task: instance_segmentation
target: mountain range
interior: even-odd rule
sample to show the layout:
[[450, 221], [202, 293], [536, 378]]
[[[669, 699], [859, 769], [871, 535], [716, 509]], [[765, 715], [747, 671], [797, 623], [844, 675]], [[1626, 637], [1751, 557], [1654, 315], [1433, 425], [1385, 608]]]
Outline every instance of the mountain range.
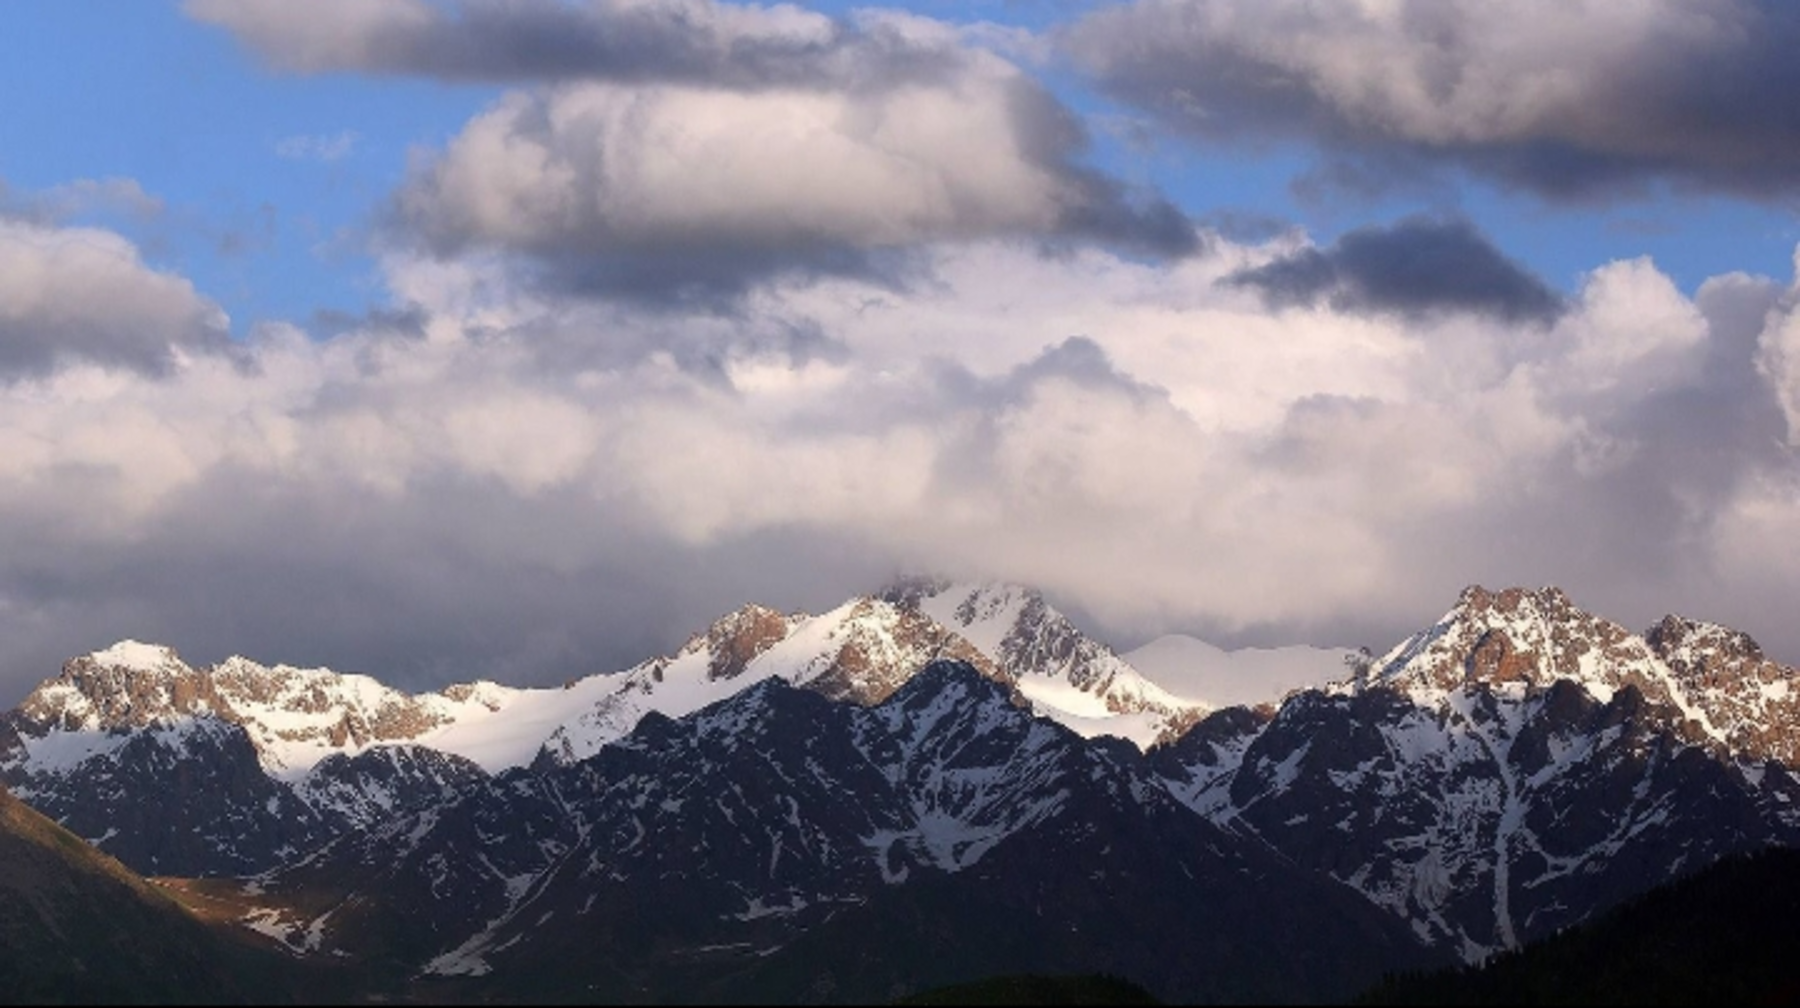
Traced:
[[722, 618], [670, 655], [541, 690], [478, 682], [412, 696], [365, 676], [231, 659], [197, 670], [167, 648], [127, 642], [74, 659], [0, 720], [0, 775], [13, 792], [134, 870], [172, 878], [161, 889], [288, 950], [296, 962], [354, 969], [368, 990], [416, 996], [657, 1000], [881, 1000], [994, 974], [1087, 972], [1124, 976], [1171, 1000], [1329, 1000], [1347, 997], [1392, 971], [1483, 961], [1582, 922], [1645, 891], [1736, 854], [1793, 843], [1800, 828], [1795, 669], [1768, 659], [1745, 634], [1671, 615], [1640, 635], [1577, 607], [1557, 589], [1466, 590], [1444, 617], [1379, 656], [1309, 648], [1251, 654], [1279, 685], [1257, 703], [1214, 706], [1197, 686], [1249, 700], [1226, 662], [1178, 673], [1180, 656], [1219, 652], [1177, 637], [1119, 656], [1026, 587], [909, 580], [815, 616], [748, 606]]

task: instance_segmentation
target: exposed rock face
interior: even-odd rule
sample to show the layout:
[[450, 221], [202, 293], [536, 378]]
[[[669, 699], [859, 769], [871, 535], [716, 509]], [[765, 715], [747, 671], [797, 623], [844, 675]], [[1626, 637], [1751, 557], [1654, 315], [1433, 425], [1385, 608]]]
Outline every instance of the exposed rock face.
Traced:
[[473, 762], [462, 757], [419, 746], [380, 746], [349, 756], [338, 753], [324, 759], [294, 789], [307, 806], [333, 818], [337, 833], [346, 828], [363, 828], [409, 812], [437, 807], [454, 799], [460, 792], [487, 780], [489, 775]]
[[33, 691], [15, 712], [14, 726], [36, 735], [51, 729], [72, 731], [143, 727], [174, 716], [230, 713], [209, 675], [192, 669], [179, 659], [172, 649], [127, 643], [108, 650], [72, 659], [64, 664], [60, 674]]
[[[708, 676], [715, 680], [733, 679], [743, 672], [752, 660], [786, 637], [791, 629], [790, 621], [779, 613], [761, 606], [749, 605], [715, 622], [703, 636], [703, 645], [709, 653]], [[698, 640], [689, 647], [701, 646]]]
[[1769, 660], [1751, 636], [1719, 625], [1670, 615], [1646, 632], [1645, 639], [1708, 718], [1730, 749], [1748, 758], [1778, 761], [1789, 766], [1800, 766], [1800, 670]]
[[759, 606], [741, 608], [690, 639], [675, 655], [651, 660], [620, 675], [618, 686], [578, 717], [558, 728], [544, 744], [546, 759], [568, 764], [595, 754], [603, 746], [627, 734], [648, 713], [682, 714], [765, 679], [776, 678], [832, 699], [866, 705], [881, 703], [927, 663], [940, 659], [963, 660], [989, 678], [1009, 685], [1017, 676], [984, 655], [965, 638], [919, 612], [873, 598], [858, 598], [819, 616], [800, 614], [784, 616]]
[[1018, 679], [1018, 671], [989, 659], [963, 637], [919, 612], [894, 608], [876, 599], [863, 599], [853, 607], [849, 621], [852, 629], [828, 666], [805, 683], [808, 687], [832, 700], [847, 700], [867, 706], [883, 702], [929, 662], [946, 659], [964, 662], [984, 677], [1009, 687]]
[[[273, 772], [299, 774], [330, 752], [412, 740], [453, 720], [450, 698], [442, 694], [408, 695], [364, 676], [279, 665], [271, 667], [235, 656], [210, 669], [191, 668], [171, 648], [128, 642], [66, 662], [59, 676], [40, 684], [7, 719], [15, 730], [38, 738], [50, 732], [113, 732], [193, 717], [210, 717], [242, 726], [255, 744], [260, 760]], [[482, 684], [460, 687], [467, 698]]]
[[1410, 638], [1374, 662], [1371, 681], [1416, 694], [1429, 690], [1451, 692], [1470, 682], [1511, 683], [1542, 688], [1560, 680], [1578, 681], [1601, 699], [1629, 684], [1655, 702], [1675, 702], [1681, 693], [1677, 682], [1643, 639], [1621, 626], [1575, 607], [1561, 590], [1553, 587], [1535, 591], [1513, 587], [1496, 593], [1475, 585], [1464, 590], [1456, 606], [1433, 626]]

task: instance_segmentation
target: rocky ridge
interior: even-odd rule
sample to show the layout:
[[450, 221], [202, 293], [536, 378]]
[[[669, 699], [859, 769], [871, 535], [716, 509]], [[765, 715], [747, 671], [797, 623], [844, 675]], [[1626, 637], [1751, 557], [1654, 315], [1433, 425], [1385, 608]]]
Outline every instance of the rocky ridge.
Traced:
[[[954, 630], [918, 604], [897, 604], [886, 596], [857, 598], [821, 615], [783, 614], [753, 604], [721, 618], [675, 652], [619, 673], [573, 678], [560, 689], [520, 689], [483, 681], [412, 696], [367, 676], [230, 658], [211, 668], [194, 668], [169, 648], [129, 641], [72, 660], [0, 721], [0, 778], [53, 816], [141, 871], [185, 875], [238, 875], [266, 870], [347, 830], [366, 829], [400, 811], [430, 805], [490, 774], [539, 762], [568, 764], [586, 758], [630, 731], [647, 713], [681, 716], [772, 677], [835, 699], [866, 705], [881, 703], [930, 660], [959, 659], [1005, 687], [1039, 699], [1051, 691], [1062, 706], [1038, 706], [1088, 735], [1116, 731], [1144, 744], [1201, 712], [1157, 691], [1108, 650], [1088, 639], [1035, 593], [1006, 584], [957, 588], [963, 614]], [[174, 766], [183, 770], [172, 784], [159, 784]], [[984, 651], [969, 635], [994, 642]]]
[[831, 700], [772, 676], [680, 720], [648, 713], [631, 733], [581, 762], [511, 772], [450, 802], [335, 841], [303, 861], [245, 882], [236, 894], [248, 919], [310, 955], [384, 958], [427, 977], [512, 986], [549, 980], [603, 997], [867, 1001], [995, 972], [1102, 971], [1130, 975], [1166, 996], [1230, 1000], [1308, 1000], [1345, 995], [1373, 979], [1385, 965], [1436, 961], [1407, 931], [1343, 887], [1191, 814], [1160, 786], [1131, 745], [1094, 743], [1030, 712], [1006, 686], [963, 662], [936, 660], [873, 706]]
[[1291, 695], [1270, 718], [1232, 710], [1216, 714], [1152, 757], [1174, 795], [1211, 820], [1256, 835], [1279, 851], [1344, 881], [1413, 926], [1423, 939], [1475, 961], [1577, 922], [1601, 908], [1730, 854], [1800, 840], [1800, 784], [1782, 756], [1792, 744], [1793, 722], [1762, 721], [1800, 671], [1765, 661], [1748, 638], [1672, 616], [1644, 637], [1575, 607], [1558, 589], [1490, 591], [1472, 586], [1443, 618], [1371, 663], [1366, 672], [1321, 690]]
[[[224, 852], [211, 898], [234, 902], [244, 923], [308, 956], [352, 957], [434, 983], [515, 984], [540, 973], [634, 998], [644, 991], [827, 998], [793, 986], [806, 950], [848, 956], [885, 981], [926, 968], [867, 938], [936, 922], [974, 944], [1023, 920], [1052, 921], [1043, 906], [1083, 907], [1087, 953], [1046, 930], [1035, 947], [1154, 982], [1158, 991], [1235, 996], [1199, 976], [1124, 950], [1127, 934], [1155, 949], [1177, 932], [1215, 951], [1234, 946], [1182, 907], [1243, 905], [1245, 918], [1272, 911], [1211, 874], [1223, 867], [1341, 916], [1286, 920], [1295, 933], [1322, 926], [1321, 948], [1351, 950], [1338, 925], [1380, 938], [1362, 952], [1381, 970], [1424, 955], [1483, 961], [1734, 853], [1800, 842], [1800, 785], [1788, 764], [1795, 669], [1769, 661], [1746, 635], [1675, 616], [1640, 635], [1579, 608], [1557, 589], [1466, 590], [1447, 614], [1347, 679], [1258, 708], [1222, 708], [1178, 731], [1184, 711], [1027, 589], [912, 582], [814, 617], [749, 607], [721, 619], [670, 656], [554, 690], [511, 690], [482, 683], [442, 694], [467, 713], [405, 742], [327, 754], [296, 780], [269, 774], [230, 691], [188, 678], [167, 657], [123, 649], [149, 685], [100, 662], [81, 666], [8, 721], [1, 766], [95, 840], [162, 867]], [[1086, 730], [1106, 717], [1165, 733], [1149, 750]], [[1351, 975], [1332, 951], [1291, 995], [1319, 996]], [[1144, 934], [1104, 909], [1122, 891], [1145, 908]], [[954, 945], [929, 943], [932, 962], [976, 964]], [[617, 958], [576, 966], [575, 947], [615, 949]], [[1030, 949], [1015, 949], [1010, 968], [1039, 969]], [[854, 987], [860, 998], [892, 995], [880, 985]]]

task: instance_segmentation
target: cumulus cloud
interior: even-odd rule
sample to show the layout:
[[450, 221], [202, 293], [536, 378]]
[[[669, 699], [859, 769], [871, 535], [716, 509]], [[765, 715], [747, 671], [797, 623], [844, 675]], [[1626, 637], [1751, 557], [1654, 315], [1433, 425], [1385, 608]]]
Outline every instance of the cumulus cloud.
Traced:
[[147, 373], [162, 373], [184, 354], [223, 349], [227, 342], [226, 318], [217, 305], [198, 294], [185, 278], [156, 270], [143, 263], [134, 245], [115, 233], [93, 228], [56, 227], [0, 218], [0, 379], [44, 374], [65, 363], [85, 361]]
[[1113, 93], [1153, 110], [1182, 130], [1207, 139], [1258, 140], [1299, 137], [1319, 142], [1334, 152], [1396, 163], [1452, 164], [1559, 199], [1604, 195], [1654, 179], [1760, 196], [1792, 195], [1800, 172], [1800, 110], [1781, 98], [1800, 88], [1800, 66], [1790, 57], [1800, 39], [1800, 10], [1776, 0], [1722, 0], [1698, 5], [1677, 0], [1625, 4], [1538, 2], [1500, 5], [1472, 0], [1323, 0], [1138, 0], [1079, 20], [1061, 36], [1066, 50]]
[[203, 661], [234, 652], [376, 672], [419, 687], [483, 675], [530, 683], [616, 668], [663, 649], [744, 600], [818, 610], [905, 569], [1035, 581], [1122, 646], [1177, 628], [1228, 642], [1388, 643], [1436, 616], [1466, 582], [1560, 584], [1592, 609], [1643, 626], [1668, 609], [1739, 623], [1785, 660], [1800, 658], [1800, 637], [1770, 598], [1793, 598], [1796, 571], [1771, 559], [1800, 516], [1785, 405], [1788, 284], [1726, 275], [1687, 297], [1648, 261], [1599, 267], [1553, 321], [1484, 312], [1364, 314], [1323, 302], [1306, 312], [1271, 313], [1258, 291], [1221, 280], [1295, 251], [1292, 241], [1251, 247], [1222, 240], [1213, 256], [1149, 263], [1090, 248], [1051, 258], [1002, 240], [927, 245], [933, 282], [903, 297], [854, 275], [760, 283], [736, 316], [561, 297], [465, 261], [392, 255], [385, 268], [402, 310], [348, 320], [328, 339], [265, 325], [231, 358], [184, 356], [154, 380], [93, 361], [69, 361], [0, 397], [0, 527], [21, 532], [0, 563], [0, 662], [19, 693], [64, 657], [126, 635], [169, 641]]
[[197, 1], [188, 12], [231, 29], [277, 65], [300, 72], [345, 71], [485, 79], [519, 84], [412, 171], [391, 205], [396, 234], [443, 257], [481, 248], [518, 254], [545, 285], [650, 300], [720, 300], [773, 273], [881, 275], [895, 283], [919, 262], [909, 251], [925, 243], [1003, 237], [1060, 245], [1096, 242], [1165, 258], [1197, 252], [1199, 237], [1185, 215], [1159, 193], [1124, 184], [1082, 163], [1089, 140], [1079, 118], [992, 46], [1018, 48], [996, 30], [966, 29], [898, 12], [869, 10], [838, 19], [788, 6], [760, 7], [695, 0], [608, 0], [592, 3], [327, 4], [297, 13], [289, 4]]
[[1264, 264], [1239, 271], [1226, 282], [1258, 289], [1276, 306], [1312, 306], [1328, 300], [1336, 309], [1348, 311], [1389, 311], [1412, 315], [1444, 311], [1463, 311], [1492, 314], [1510, 321], [1553, 321], [1563, 310], [1561, 298], [1536, 276], [1502, 254], [1468, 221], [1415, 217], [1388, 227], [1364, 227], [1345, 234], [1328, 248], [1305, 247]]
[[692, 285], [729, 288], [771, 271], [868, 272], [872, 257], [943, 239], [1093, 237], [1180, 255], [1197, 247], [1194, 229], [1160, 198], [1136, 206], [1118, 185], [1073, 163], [1084, 137], [1066, 111], [1008, 65], [993, 61], [937, 83], [868, 93], [569, 86], [546, 93], [514, 93], [471, 122], [436, 159], [416, 172], [396, 198], [396, 214], [404, 229], [443, 256], [478, 247], [520, 252], [534, 258], [564, 284], [644, 295]]

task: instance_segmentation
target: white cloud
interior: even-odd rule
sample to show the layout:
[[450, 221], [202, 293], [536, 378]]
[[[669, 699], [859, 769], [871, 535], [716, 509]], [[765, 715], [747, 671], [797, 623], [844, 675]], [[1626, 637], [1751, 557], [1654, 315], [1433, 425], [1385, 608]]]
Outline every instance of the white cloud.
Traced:
[[[1800, 521], [1793, 451], [1769, 442], [1761, 419], [1788, 393], [1786, 318], [1750, 318], [1762, 282], [1739, 277], [1711, 285], [1697, 307], [1646, 261], [1600, 267], [1554, 325], [1464, 315], [1418, 320], [1338, 314], [1326, 306], [1280, 312], [1220, 278], [1289, 250], [1220, 244], [1216, 257], [1155, 266], [1088, 249], [1054, 257], [998, 241], [931, 246], [931, 278], [904, 293], [846, 278], [759, 284], [736, 315], [641, 309], [508, 283], [506, 262], [389, 258], [390, 285], [424, 321], [420, 337], [372, 326], [318, 342], [281, 326], [261, 328], [235, 355], [179, 354], [154, 378], [91, 359], [64, 363], [0, 393], [0, 527], [29, 532], [0, 564], [0, 637], [11, 667], [35, 678], [60, 656], [128, 634], [285, 660], [325, 660], [430, 679], [481, 674], [551, 680], [636, 659], [749, 597], [785, 606], [828, 604], [903, 567], [1032, 580], [1100, 620], [1121, 644], [1164, 630], [1378, 645], [1432, 617], [1465, 582], [1561, 582], [1581, 603], [1636, 623], [1662, 605], [1747, 624], [1790, 661], [1800, 646], [1763, 597], [1800, 588], [1770, 538]], [[86, 234], [132, 277], [188, 305], [185, 282], [144, 271], [120, 238]], [[42, 317], [81, 310], [79, 290], [39, 285], [32, 310]]]
[[545, 98], [515, 95], [469, 124], [422, 180], [402, 196], [402, 207], [430, 233], [529, 248], [668, 248], [714, 241], [778, 247], [822, 241], [890, 247], [957, 233], [1048, 230], [1078, 193], [1023, 155], [1012, 123], [1005, 77], [985, 75], [957, 86], [910, 88], [863, 101], [848, 95], [777, 91], [746, 94], [688, 89], [625, 89], [601, 84], [564, 88]]
[[398, 220], [440, 256], [487, 248], [521, 254], [570, 285], [638, 294], [693, 282], [732, 288], [773, 272], [865, 273], [872, 254], [903, 253], [926, 243], [1008, 236], [1113, 241], [1169, 254], [1193, 251], [1193, 229], [1164, 202], [1136, 205], [1113, 183], [1073, 162], [1085, 140], [1071, 116], [1010, 65], [995, 57], [964, 51], [954, 69], [924, 82], [901, 80], [845, 88], [771, 87], [748, 90], [673, 84], [571, 83], [543, 91], [511, 93], [473, 120], [439, 153], [415, 169], [395, 199]]

